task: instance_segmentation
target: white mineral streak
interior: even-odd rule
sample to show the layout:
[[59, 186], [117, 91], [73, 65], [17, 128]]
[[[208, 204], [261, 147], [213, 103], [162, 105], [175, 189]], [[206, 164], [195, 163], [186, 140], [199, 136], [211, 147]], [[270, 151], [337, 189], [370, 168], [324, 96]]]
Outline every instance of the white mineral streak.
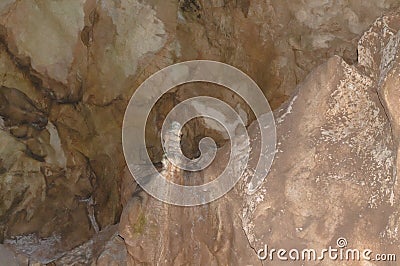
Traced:
[[[56, 127], [50, 122], [49, 121], [46, 127], [46, 128], [50, 134], [50, 144], [53, 149], [55, 153], [54, 156], [46, 156], [46, 162], [50, 163], [55, 163], [60, 166], [58, 167], [65, 168], [66, 168], [67, 161], [64, 150], [62, 146], [60, 138]], [[56, 160], [56, 162], [53, 162], [53, 160]]]
[[292, 113], [293, 105], [296, 100], [298, 96], [296, 94], [291, 100], [287, 108], [286, 109], [286, 110], [281, 116], [276, 119], [277, 123], [279, 124], [283, 122], [286, 116], [287, 116]]
[[127, 77], [135, 73], [137, 69], [138, 60], [139, 60], [148, 53], [152, 53], [156, 52], [162, 48], [166, 41], [166, 34], [163, 23], [156, 15], [156, 11], [144, 3], [136, 0], [120, 1], [120, 7], [117, 8], [116, 1], [100, 0], [101, 5], [106, 11], [112, 19], [116, 27], [117, 34], [114, 48], [107, 51], [107, 58], [111, 61], [116, 61], [117, 66], [122, 66]]

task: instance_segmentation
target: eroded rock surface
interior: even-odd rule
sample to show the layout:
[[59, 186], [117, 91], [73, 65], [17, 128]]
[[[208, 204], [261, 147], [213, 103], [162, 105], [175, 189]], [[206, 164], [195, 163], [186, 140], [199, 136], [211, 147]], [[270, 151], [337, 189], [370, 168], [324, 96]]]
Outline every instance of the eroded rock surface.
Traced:
[[[398, 70], [399, 18], [396, 12], [378, 19], [358, 43], [358, 63], [356, 48], [360, 36], [382, 12], [392, 10], [400, 4], [395, 0], [365, 1], [274, 1], [246, 0], [234, 1], [162, 0], [97, 1], [93, 0], [31, 1], [5, 0], [0, 5], [0, 239], [37, 262], [46, 263], [52, 261], [61, 265], [77, 263], [110, 264], [137, 263], [258, 264], [255, 250], [265, 243], [286, 247], [313, 244], [316, 248], [333, 243], [338, 236], [346, 236], [354, 246], [372, 245], [376, 252], [399, 248], [399, 217], [396, 172], [400, 165], [397, 155], [399, 151]], [[201, 208], [178, 208], [161, 203], [139, 191], [126, 168], [121, 145], [122, 119], [127, 102], [140, 83], [157, 70], [176, 62], [194, 59], [210, 59], [229, 63], [248, 73], [259, 85], [275, 109], [288, 98], [288, 103], [277, 111], [279, 141], [277, 157], [272, 170], [261, 190], [256, 195], [243, 195], [241, 184], [224, 198]], [[161, 100], [165, 104], [149, 119], [158, 125], [175, 103], [196, 95], [190, 86], [185, 90], [175, 90]], [[149, 151], [155, 163], [161, 162], [162, 152], [159, 140], [160, 127], [153, 126], [148, 133]], [[193, 139], [207, 133], [222, 138], [212, 128], [203, 128], [206, 123], [198, 123], [188, 134]], [[231, 99], [234, 95], [210, 86], [203, 91], [222, 99]], [[225, 149], [221, 149], [219, 163], [198, 178], [207, 178], [223, 167]], [[108, 235], [108, 226], [119, 222], [124, 205], [119, 234], [123, 236], [126, 249], [117, 233]], [[252, 119], [249, 109], [240, 104], [232, 107], [245, 114], [249, 125]], [[104, 237], [99, 248], [93, 244], [99, 230]], [[304, 80], [309, 71], [329, 59]], [[194, 143], [186, 143], [190, 154]]]
[[[338, 57], [332, 58], [312, 72], [298, 89], [298, 91], [286, 105], [280, 109], [277, 116], [278, 144], [276, 158], [270, 174], [260, 191], [246, 199], [243, 227], [253, 248], [260, 249], [265, 243], [271, 247], [296, 248], [300, 249], [315, 247], [320, 250], [329, 246], [335, 246], [338, 238], [345, 237], [352, 248], [364, 249], [369, 247], [376, 253], [395, 253], [399, 250], [398, 232], [398, 183], [397, 179], [398, 165], [398, 132], [397, 128], [398, 106], [394, 108], [394, 103], [399, 101], [394, 75], [397, 64], [395, 60], [398, 50], [395, 45], [400, 24], [398, 12], [379, 18], [359, 42], [359, 63], [351, 66]], [[328, 260], [324, 265], [330, 265]]]
[[[400, 245], [398, 233], [399, 221], [397, 169], [398, 128], [397, 57], [397, 43], [400, 17], [399, 12], [379, 18], [359, 42], [359, 63], [351, 66], [338, 56], [333, 57], [313, 71], [298, 88], [289, 101], [276, 111], [278, 141], [276, 157], [270, 173], [261, 188], [252, 195], [243, 194], [245, 184], [240, 184], [223, 198], [200, 208], [178, 208], [161, 203], [143, 193], [133, 199], [125, 208], [121, 220], [120, 233], [124, 236], [130, 258], [129, 263], [133, 265], [162, 263], [183, 265], [189, 262], [200, 265], [204, 264], [255, 265], [259, 263], [256, 252], [267, 245], [271, 248], [302, 249], [312, 248], [321, 250], [330, 246], [337, 247], [337, 238], [347, 238], [349, 248], [370, 249], [375, 253], [396, 253]], [[226, 155], [223, 148], [216, 160], [218, 164], [204, 173], [205, 177], [212, 177], [223, 166]], [[332, 265], [330, 260], [314, 262], [315, 265]], [[341, 265], [366, 265], [355, 262], [337, 262]], [[260, 148], [253, 133], [255, 151]], [[254, 162], [250, 162], [249, 174]], [[278, 260], [273, 264], [280, 265]]]

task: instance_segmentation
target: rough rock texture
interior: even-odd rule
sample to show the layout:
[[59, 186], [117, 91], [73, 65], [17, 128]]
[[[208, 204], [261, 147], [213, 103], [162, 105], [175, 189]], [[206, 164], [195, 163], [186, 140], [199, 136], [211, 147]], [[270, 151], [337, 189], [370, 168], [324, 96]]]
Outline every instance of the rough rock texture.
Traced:
[[[184, 265], [190, 263], [197, 265], [233, 265], [258, 264], [256, 252], [267, 244], [270, 248], [301, 249], [312, 248], [321, 250], [330, 246], [335, 247], [338, 238], [345, 237], [350, 247], [361, 249], [370, 248], [375, 253], [397, 253], [400, 246], [398, 231], [399, 219], [397, 172], [399, 164], [397, 158], [398, 148], [398, 66], [400, 14], [394, 13], [378, 19], [369, 31], [365, 33], [359, 43], [359, 62], [352, 66], [336, 55], [313, 71], [298, 88], [289, 101], [276, 112], [278, 143], [276, 157], [270, 173], [260, 190], [251, 195], [243, 195], [244, 184], [238, 186], [223, 198], [200, 208], [178, 208], [161, 203], [143, 193], [137, 196], [125, 207], [121, 220], [120, 231], [127, 245], [131, 265], [150, 264]], [[225, 152], [223, 148], [212, 169], [205, 172], [203, 178], [212, 177], [224, 164]], [[306, 263], [312, 265], [332, 265], [330, 260]], [[360, 262], [343, 262], [338, 265], [361, 265]], [[259, 147], [253, 133], [255, 151]], [[273, 265], [280, 265], [278, 260]], [[244, 234], [248, 241], [244, 242]]]
[[395, 148], [392, 137], [390, 124], [377, 95], [373, 80], [363, 74], [355, 67], [351, 67], [338, 57], [334, 57], [314, 71], [300, 87], [298, 92], [278, 117], [278, 152], [272, 169], [261, 189], [256, 194], [246, 197], [243, 219], [243, 226], [252, 245], [258, 251], [264, 244], [289, 249], [314, 247], [320, 250], [330, 245], [335, 247], [335, 241], [340, 237], [344, 237], [351, 241], [351, 247], [358, 248], [373, 247], [375, 253], [398, 249], [398, 245], [385, 245], [385, 239], [381, 237], [389, 218], [395, 207]]
[[[244, 71], [255, 80], [269, 100], [271, 107], [275, 110], [282, 103], [289, 98], [296, 86], [315, 67], [334, 55], [342, 56], [346, 62], [353, 63], [357, 61], [356, 45], [361, 35], [384, 10], [390, 10], [399, 6], [399, 1], [317, 1], [281, 1], [247, 0], [232, 1], [208, 0], [180, 0], [178, 7], [174, 7], [169, 0], [162, 6], [151, 1], [161, 20], [165, 22], [166, 31], [171, 42], [167, 50], [163, 49], [163, 55], [174, 61], [179, 61], [197, 59], [210, 59], [228, 63]], [[151, 154], [156, 161], [160, 160], [161, 148], [157, 146], [152, 148]], [[157, 143], [160, 133], [151, 131], [148, 135], [150, 143]], [[178, 99], [193, 95], [190, 91], [177, 94]], [[165, 14], [177, 12], [177, 20], [171, 18], [165, 19]], [[230, 99], [233, 94], [224, 92], [221, 98]], [[164, 115], [161, 111], [154, 120], [163, 120]], [[250, 120], [251, 116], [245, 106], [241, 105]], [[149, 63], [148, 72], [153, 69]], [[217, 90], [209, 89], [212, 93]]]
[[[257, 263], [254, 250], [265, 242], [287, 246], [307, 243], [322, 247], [344, 233], [355, 245], [372, 244], [377, 251], [399, 247], [400, 212], [396, 209], [397, 195], [396, 170], [400, 165], [397, 155], [399, 139], [398, 83], [399, 17], [395, 14], [379, 18], [358, 44], [358, 64], [356, 48], [359, 37], [381, 13], [399, 6], [398, 0], [361, 1], [357, 0], [325, 1], [199, 0], [65, 0], [53, 1], [3, 0], [0, 7], [0, 239], [37, 262], [46, 263], [55, 260], [60, 264], [85, 263], [110, 264], [147, 262], [212, 264]], [[129, 98], [140, 83], [157, 70], [176, 62], [195, 59], [212, 59], [232, 64], [249, 74], [259, 85], [275, 109], [287, 99], [310, 71], [330, 57], [328, 62], [318, 68], [305, 80], [286, 105], [278, 110], [279, 152], [272, 171], [262, 189], [255, 196], [243, 195], [240, 186], [218, 201], [200, 208], [179, 208], [165, 205], [138, 191], [126, 168], [121, 145], [121, 128], [124, 111]], [[160, 100], [162, 104], [149, 120], [158, 126], [174, 103], [196, 95], [189, 85], [185, 91], [175, 90]], [[148, 134], [149, 152], [155, 163], [161, 160], [159, 128], [151, 126]], [[219, 133], [197, 121], [189, 135], [193, 139], [208, 133], [220, 139]], [[125, 205], [120, 226], [127, 248], [128, 256], [118, 235], [106, 235], [108, 226], [118, 221]], [[209, 86], [204, 91], [219, 98], [233, 98], [232, 94]], [[101, 247], [92, 247], [98, 230], [106, 236]], [[248, 108], [238, 102], [236, 110], [246, 113], [249, 125], [252, 118]], [[216, 165], [199, 178], [205, 178], [223, 166]], [[196, 154], [194, 142], [187, 141], [188, 153]], [[352, 232], [342, 232], [339, 228], [348, 228]], [[366, 228], [371, 231], [370, 236], [362, 231]], [[223, 163], [223, 149], [219, 155]]]
[[3, 264], [3, 265], [18, 266], [18, 261], [14, 253], [2, 245], [0, 245], [0, 257]]
[[[398, 190], [397, 173], [399, 169], [398, 156], [398, 93], [396, 69], [399, 65], [396, 55], [399, 51], [397, 46], [400, 27], [400, 16], [398, 12], [378, 19], [359, 41], [359, 62], [354, 66], [350, 66], [338, 57], [334, 57], [311, 73], [285, 107], [280, 109], [277, 116], [278, 144], [277, 154], [272, 170], [260, 191], [246, 198], [243, 226], [251, 244], [256, 250], [263, 247], [265, 243], [271, 246], [287, 248], [307, 248], [311, 246], [320, 249], [335, 245], [335, 241], [340, 237], [345, 237], [352, 248], [363, 249], [369, 247], [376, 253], [396, 253], [399, 249]], [[331, 265], [329, 261], [322, 265]]]
[[126, 265], [127, 257], [127, 252], [122, 238], [116, 232], [117, 226], [110, 226], [94, 236], [92, 239], [80, 246], [79, 246], [68, 252], [52, 263], [59, 265], [116, 265], [121, 266]]
[[[258, 264], [257, 259], [247, 240], [241, 224], [240, 216], [235, 212], [241, 208], [243, 187], [239, 186], [222, 198], [210, 204], [197, 207], [184, 207], [174, 206], [161, 202], [142, 191], [136, 194], [125, 207], [121, 219], [119, 230], [126, 243], [128, 254], [128, 265], [235, 265]], [[192, 174], [173, 170], [171, 165], [166, 163], [164, 173], [169, 179], [177, 183], [186, 180], [183, 184], [188, 185], [205, 182], [219, 174], [226, 163], [226, 156], [227, 150], [225, 146], [215, 160], [219, 163], [214, 163], [202, 173]]]
[[355, 47], [360, 35], [367, 29], [374, 19], [380, 15], [382, 10], [394, 8], [400, 4], [396, 1], [362, 1], [343, 0], [339, 1], [274, 1], [252, 0], [226, 1], [218, 0], [210, 1], [186, 0], [180, 2], [180, 9], [178, 15], [178, 39], [183, 60], [195, 57], [223, 61], [238, 67], [246, 72], [257, 82], [267, 95], [273, 108], [278, 107], [292, 92], [295, 87], [311, 70], [333, 55], [340, 55], [348, 62], [354, 63], [357, 59]]

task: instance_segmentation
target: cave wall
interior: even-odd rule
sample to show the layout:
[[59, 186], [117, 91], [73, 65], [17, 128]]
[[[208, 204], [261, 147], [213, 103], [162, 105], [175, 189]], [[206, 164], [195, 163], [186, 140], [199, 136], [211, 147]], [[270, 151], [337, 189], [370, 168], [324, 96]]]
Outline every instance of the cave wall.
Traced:
[[[0, 232], [1, 240], [32, 234], [39, 238], [52, 238], [62, 240], [54, 252], [69, 249], [89, 239], [97, 230], [118, 222], [127, 197], [119, 196], [126, 188], [120, 184], [132, 184], [122, 155], [121, 138], [122, 119], [127, 102], [140, 83], [157, 70], [176, 62], [197, 59], [217, 60], [231, 64], [248, 73], [259, 85], [275, 110], [292, 95], [296, 87], [312, 69], [336, 54], [349, 64], [357, 62], [357, 42], [361, 35], [380, 14], [399, 5], [397, 1], [265, 1], [257, 0], [224, 1], [220, 0], [206, 1], [187, 0], [183, 1], [134, 0], [120, 1], [93, 0], [23, 1], [6, 0], [0, 3], [0, 128]], [[160, 160], [159, 129], [148, 132], [148, 142], [154, 146], [154, 161]], [[395, 103], [390, 102], [389, 89], [382, 85], [381, 94], [388, 99], [385, 108], [395, 113]], [[170, 104], [167, 98], [164, 106], [150, 120], [158, 124]], [[370, 60], [367, 69], [375, 76], [381, 63]], [[185, 93], [174, 92], [171, 97], [179, 100], [192, 95], [190, 91]], [[233, 97], [216, 92], [218, 97]], [[390, 119], [397, 121], [394, 115]]]

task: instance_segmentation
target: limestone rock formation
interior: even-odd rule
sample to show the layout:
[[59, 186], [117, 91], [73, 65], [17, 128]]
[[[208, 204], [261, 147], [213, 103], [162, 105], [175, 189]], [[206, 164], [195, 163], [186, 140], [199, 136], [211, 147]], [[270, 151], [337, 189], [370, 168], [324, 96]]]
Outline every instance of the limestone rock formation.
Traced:
[[[316, 248], [332, 244], [339, 236], [347, 238], [353, 247], [371, 246], [375, 252], [398, 250], [400, 218], [396, 175], [400, 165], [399, 154], [398, 61], [400, 19], [397, 11], [380, 18], [367, 30], [377, 17], [400, 6], [397, 0], [284, 1], [244, 0], [231, 1], [213, 0], [60, 0], [56, 1], [2, 0], [0, 7], [0, 242], [15, 251], [16, 260], [33, 263], [114, 265], [157, 264], [258, 264], [256, 250], [266, 243], [280, 247], [300, 247], [311, 245]], [[278, 152], [271, 172], [260, 190], [252, 195], [243, 194], [243, 182], [221, 199], [208, 205], [195, 208], [179, 208], [162, 203], [140, 191], [126, 167], [121, 144], [121, 126], [126, 105], [137, 87], [155, 71], [174, 63], [194, 59], [218, 60], [240, 68], [256, 81], [276, 111], [278, 135]], [[155, 164], [161, 161], [160, 125], [166, 114], [178, 102], [198, 94], [193, 84], [183, 88], [176, 88], [163, 98], [149, 119], [148, 150]], [[222, 146], [226, 141], [219, 132], [202, 121], [195, 121], [184, 141], [186, 152], [194, 156], [198, 137], [210, 134]], [[245, 116], [249, 125], [254, 118], [240, 98], [218, 87], [206, 85], [204, 91], [220, 99], [235, 99], [238, 104], [232, 107]], [[202, 174], [188, 174], [187, 178], [206, 179], [221, 171], [227, 153], [225, 145], [219, 150], [217, 163]], [[14, 255], [1, 246], [0, 253], [12, 260]]]
[[[375, 253], [396, 254], [400, 245], [398, 233], [399, 220], [397, 172], [398, 168], [398, 110], [397, 73], [398, 33], [400, 29], [400, 16], [398, 12], [379, 18], [368, 32], [364, 34], [359, 43], [359, 62], [351, 66], [338, 56], [333, 57], [313, 71], [299, 86], [289, 101], [276, 111], [278, 139], [277, 154], [271, 171], [260, 190], [250, 196], [242, 193], [243, 184], [239, 185], [222, 199], [200, 208], [180, 208], [161, 203], [143, 193], [133, 199], [125, 208], [121, 220], [120, 231], [127, 245], [131, 265], [164, 263], [168, 265], [184, 265], [190, 263], [198, 265], [228, 265], [258, 264], [256, 251], [267, 245], [272, 248], [321, 250], [330, 246], [336, 247], [338, 238], [347, 238], [349, 247], [361, 250], [369, 248]], [[224, 164], [225, 152], [223, 148], [215, 161], [220, 162], [203, 174], [212, 177]], [[314, 265], [331, 265], [331, 261], [316, 261]], [[255, 140], [254, 150], [259, 146]], [[356, 266], [361, 262], [350, 262]], [[350, 263], [341, 262], [342, 266]], [[278, 260], [273, 264], [280, 265]]]

